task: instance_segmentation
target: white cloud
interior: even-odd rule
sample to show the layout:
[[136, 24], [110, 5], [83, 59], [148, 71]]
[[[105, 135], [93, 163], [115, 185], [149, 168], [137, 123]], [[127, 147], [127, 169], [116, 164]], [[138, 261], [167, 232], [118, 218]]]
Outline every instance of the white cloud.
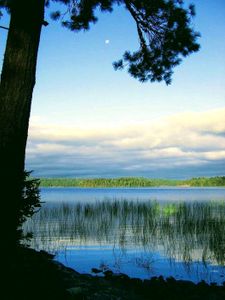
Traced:
[[[27, 159], [28, 165], [35, 166], [36, 169], [43, 167], [43, 163], [38, 163], [40, 157], [48, 156], [53, 159], [56, 173], [59, 166], [65, 169], [65, 176], [70, 167], [76, 169], [79, 162], [79, 171], [86, 170], [89, 165], [94, 173], [94, 168], [100, 168], [110, 171], [110, 168], [114, 170], [135, 172], [155, 168], [167, 169], [179, 166], [201, 166], [214, 163], [219, 162], [225, 165], [225, 108], [215, 110], [197, 113], [189, 112], [177, 114], [154, 122], [150, 122], [138, 123], [120, 126], [103, 124], [99, 126], [86, 127], [70, 126], [43, 123], [41, 119], [37, 116], [31, 120], [29, 135], [29, 140], [27, 150]], [[64, 166], [60, 165], [63, 161]]]

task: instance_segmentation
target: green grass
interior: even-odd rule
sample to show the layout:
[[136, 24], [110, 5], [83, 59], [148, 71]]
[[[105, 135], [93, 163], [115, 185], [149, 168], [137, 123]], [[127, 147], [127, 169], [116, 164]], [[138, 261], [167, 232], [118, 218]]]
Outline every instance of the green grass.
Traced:
[[209, 177], [211, 178], [203, 177], [193, 178], [185, 180], [160, 179], [153, 179], [141, 177], [131, 177], [109, 178], [88, 178], [84, 179], [78, 178], [40, 178], [40, 186], [43, 187], [146, 187], [169, 186], [178, 186], [204, 187], [208, 186], [210, 187], [221, 186], [225, 186], [225, 176], [220, 176], [222, 177], [216, 176], [218, 177]]

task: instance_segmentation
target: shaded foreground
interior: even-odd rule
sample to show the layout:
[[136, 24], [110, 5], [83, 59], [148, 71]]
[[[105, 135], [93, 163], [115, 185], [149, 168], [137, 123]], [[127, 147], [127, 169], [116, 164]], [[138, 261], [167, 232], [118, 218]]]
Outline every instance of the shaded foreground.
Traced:
[[8, 300], [15, 299], [27, 300], [28, 299], [60, 299], [64, 300], [71, 299], [125, 299], [129, 300], [138, 299], [181, 299], [185, 300], [198, 299], [212, 299], [214, 300], [225, 299], [225, 281], [222, 287], [215, 284], [208, 285], [204, 282], [197, 284], [187, 281], [177, 280], [170, 278], [165, 280], [161, 277], [143, 281], [139, 279], [130, 278], [123, 274], [116, 275], [109, 271], [105, 272], [103, 277], [87, 275], [83, 275], [53, 260], [53, 256], [43, 251], [38, 252], [34, 250], [22, 247], [17, 250], [15, 254], [8, 263], [8, 269], [10, 276], [5, 278], [9, 286], [5, 285], [6, 289], [6, 296], [3, 298]]

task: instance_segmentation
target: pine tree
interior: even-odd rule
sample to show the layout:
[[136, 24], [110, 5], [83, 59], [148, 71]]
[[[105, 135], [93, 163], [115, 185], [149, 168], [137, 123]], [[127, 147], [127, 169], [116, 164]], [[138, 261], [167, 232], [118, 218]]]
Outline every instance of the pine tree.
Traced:
[[[49, 12], [53, 20], [60, 22], [63, 26], [72, 31], [88, 30], [91, 23], [97, 23], [96, 10], [112, 12], [114, 5], [122, 5], [127, 10], [135, 21], [139, 38], [140, 46], [138, 50], [132, 53], [127, 51], [120, 60], [114, 63], [115, 69], [127, 69], [131, 76], [141, 81], [164, 81], [170, 85], [173, 68], [180, 63], [182, 58], [199, 49], [197, 41], [198, 35], [191, 26], [191, 19], [194, 14], [193, 4], [186, 8], [182, 0], [0, 0], [0, 11], [6, 10], [10, 15], [10, 23], [1, 77], [0, 90], [0, 144], [1, 192], [4, 197], [3, 201], [6, 213], [11, 213], [7, 227], [10, 232], [7, 236], [9, 244], [14, 238], [12, 233], [18, 225], [18, 215], [22, 196], [25, 153], [33, 89], [35, 84], [35, 77], [40, 35], [43, 25], [48, 25], [44, 18], [45, 13]], [[50, 2], [61, 3], [62, 11], [51, 11]]]

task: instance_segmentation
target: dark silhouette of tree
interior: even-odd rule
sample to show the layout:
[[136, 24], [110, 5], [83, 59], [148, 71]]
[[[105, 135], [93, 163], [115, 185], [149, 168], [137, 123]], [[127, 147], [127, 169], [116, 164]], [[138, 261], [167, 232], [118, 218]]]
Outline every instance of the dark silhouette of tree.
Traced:
[[[194, 14], [193, 4], [186, 8], [182, 0], [0, 0], [0, 10], [7, 10], [10, 15], [10, 23], [0, 83], [0, 144], [1, 192], [7, 196], [3, 202], [11, 216], [7, 226], [10, 233], [6, 235], [7, 243], [13, 242], [14, 238], [13, 233], [19, 224], [18, 213], [23, 192], [23, 177], [25, 154], [33, 87], [35, 83], [35, 76], [39, 43], [42, 26], [48, 24], [44, 19], [45, 11], [49, 11], [53, 20], [59, 21], [65, 27], [73, 31], [88, 30], [91, 23], [97, 22], [96, 10], [112, 12], [115, 4], [124, 6], [130, 13], [136, 23], [140, 46], [136, 52], [125, 52], [122, 59], [114, 63], [115, 70], [126, 68], [131, 75], [141, 81], [165, 81], [168, 85], [171, 81], [172, 71], [174, 67], [180, 63], [182, 58], [193, 52], [198, 51], [199, 47], [197, 40], [198, 35], [191, 26], [191, 19]], [[52, 12], [50, 6], [53, 2], [60, 5], [61, 10]]]

